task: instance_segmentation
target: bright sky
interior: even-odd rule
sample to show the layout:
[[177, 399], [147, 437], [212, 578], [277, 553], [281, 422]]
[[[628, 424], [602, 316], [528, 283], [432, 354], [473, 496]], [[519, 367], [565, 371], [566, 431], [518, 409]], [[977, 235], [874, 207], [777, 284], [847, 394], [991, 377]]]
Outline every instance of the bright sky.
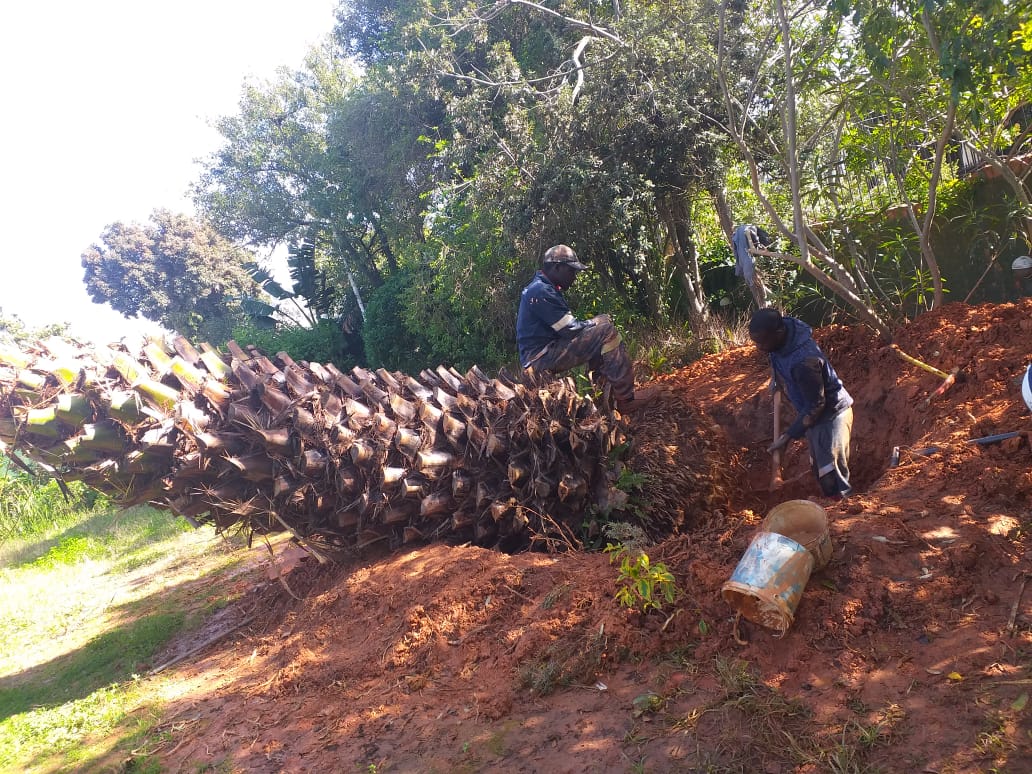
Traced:
[[101, 341], [117, 340], [133, 325], [108, 306], [92, 304], [83, 286], [80, 254], [114, 221], [145, 223], [154, 208], [193, 213], [186, 190], [200, 173], [195, 161], [218, 148], [219, 136], [208, 124], [218, 116], [235, 114], [244, 81], [272, 79], [278, 67], [299, 68], [306, 52], [332, 31], [337, 0], [96, 0], [54, 0], [50, 2], [4, 2], [0, 8], [0, 153], [0, 307], [4, 314], [16, 314], [31, 326], [68, 321], [74, 335]]

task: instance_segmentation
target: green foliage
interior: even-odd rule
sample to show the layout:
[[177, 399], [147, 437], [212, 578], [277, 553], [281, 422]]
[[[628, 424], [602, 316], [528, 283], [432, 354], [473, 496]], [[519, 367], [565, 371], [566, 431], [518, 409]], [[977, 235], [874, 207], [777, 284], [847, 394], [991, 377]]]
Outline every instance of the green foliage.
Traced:
[[650, 378], [655, 378], [669, 372], [669, 359], [667, 353], [660, 347], [653, 346], [648, 348], [643, 354], [643, 358], [647, 367]]
[[69, 323], [59, 323], [43, 326], [39, 328], [30, 328], [16, 315], [5, 315], [0, 307], [0, 344], [7, 339], [19, 345], [29, 344], [53, 336], [63, 336], [68, 334]]
[[68, 482], [70, 498], [67, 502], [56, 481], [45, 475], [31, 476], [22, 471], [9, 467], [9, 462], [0, 467], [0, 544], [15, 540], [21, 540], [40, 535], [56, 527], [79, 519], [83, 513], [106, 511], [111, 506], [104, 496], [88, 488], [80, 482]]
[[245, 310], [257, 327], [267, 329], [274, 328], [284, 319], [299, 327], [313, 327], [322, 321], [342, 318], [345, 306], [344, 295], [338, 285], [331, 283], [317, 256], [316, 243], [306, 239], [289, 247], [287, 263], [292, 281], [291, 289], [285, 288], [273, 278], [270, 272], [256, 262], [250, 262], [244, 265], [245, 269], [262, 290], [275, 301], [276, 305], [268, 304], [254, 298], [245, 298]]
[[665, 706], [667, 702], [663, 697], [652, 691], [648, 691], [635, 697], [632, 702], [633, 710], [632, 715], [636, 718], [649, 714], [653, 714], [661, 711]]
[[456, 203], [434, 213], [426, 244], [419, 253], [421, 265], [408, 274], [410, 281], [402, 293], [405, 325], [409, 331], [419, 331], [433, 347], [433, 359], [465, 368], [475, 363], [485, 368], [494, 368], [515, 359], [515, 318], [520, 289], [532, 276], [532, 271], [522, 269], [515, 257], [512, 242], [504, 236], [496, 216]]
[[31, 712], [13, 713], [16, 709], [26, 707], [27, 702], [36, 700], [40, 697], [29, 692], [18, 695], [11, 691], [0, 689], [0, 751], [0, 768], [13, 772], [17, 763], [25, 763], [29, 751], [41, 756], [65, 753], [74, 759], [76, 749], [88, 735], [109, 733], [113, 727], [126, 720], [135, 705], [136, 693], [117, 685], [106, 685], [76, 700], [58, 703], [50, 702], [39, 703]]
[[33, 561], [31, 566], [45, 569], [54, 567], [59, 564], [74, 564], [97, 553], [97, 542], [92, 537], [85, 535], [72, 535], [63, 538], [43, 555]]
[[331, 321], [321, 320], [311, 328], [285, 325], [270, 329], [261, 327], [253, 323], [246, 323], [236, 326], [232, 332], [233, 339], [243, 345], [253, 345], [271, 356], [281, 351], [290, 355], [294, 360], [334, 364], [341, 368], [347, 368], [360, 363], [339, 325]]
[[242, 266], [250, 259], [250, 253], [222, 237], [207, 223], [159, 209], [151, 214], [150, 223], [145, 225], [116, 222], [105, 228], [99, 240], [82, 254], [85, 287], [93, 301], [108, 304], [128, 318], [140, 315], [194, 339], [206, 340], [218, 344], [228, 339], [233, 324], [243, 318], [238, 298], [256, 293], [257, 288]]
[[[484, 265], [492, 258], [484, 252], [469, 252], [463, 260], [435, 257], [429, 265], [404, 268], [395, 274], [369, 297], [362, 337], [370, 364], [414, 373], [443, 362], [463, 369], [475, 364], [491, 370], [515, 359], [515, 337], [514, 328], [518, 291], [492, 282]], [[441, 245], [442, 255], [451, 255], [451, 248]]]
[[[438, 362], [491, 368], [513, 360], [515, 303], [544, 249], [558, 241], [572, 245], [589, 267], [568, 294], [575, 315], [610, 314], [623, 331], [646, 328], [687, 333], [671, 346], [649, 343], [636, 351], [650, 372], [657, 373], [724, 346], [723, 332], [752, 307], [743, 284], [734, 278], [725, 226], [746, 221], [791, 231], [796, 202], [827, 250], [807, 272], [785, 259], [760, 260], [774, 302], [817, 321], [846, 306], [881, 328], [876, 316], [898, 322], [928, 307], [938, 288], [929, 252], [910, 226], [869, 240], [846, 226], [900, 201], [929, 202], [934, 137], [963, 137], [985, 154], [1016, 152], [1028, 146], [1027, 115], [1014, 110], [1030, 97], [1028, 34], [1019, 6], [994, 0], [879, 3], [863, 0], [784, 3], [791, 30], [799, 184], [789, 185], [785, 61], [776, 9], [768, 0], [722, 4], [724, 51], [717, 52], [714, 3], [560, 4], [549, 13], [525, 3], [485, 16], [472, 2], [357, 0], [340, 9], [334, 43], [313, 51], [301, 69], [244, 89], [238, 114], [218, 121], [225, 144], [209, 158], [194, 190], [197, 206], [227, 238], [264, 246], [311, 240], [318, 255], [309, 284], [303, 307], [328, 320], [366, 304], [364, 339], [371, 363], [413, 372]], [[586, 28], [563, 17], [596, 25], [579, 70], [570, 59]], [[1017, 222], [1028, 231], [1028, 203], [1015, 188]], [[936, 207], [934, 256], [954, 243], [939, 240], [942, 216]], [[958, 104], [957, 132], [946, 132], [946, 107]], [[950, 264], [946, 286], [960, 296], [957, 264]], [[332, 294], [335, 312], [315, 312]], [[797, 255], [799, 247], [783, 239], [780, 250]], [[250, 310], [268, 318], [272, 304]], [[943, 195], [953, 173], [944, 171]]]
[[406, 323], [403, 299], [413, 280], [409, 272], [398, 272], [368, 297], [366, 308], [366, 319], [362, 331], [365, 351], [370, 365], [415, 374], [424, 368], [432, 366], [434, 358], [434, 344], [418, 333], [410, 331]]
[[602, 527], [605, 536], [628, 551], [634, 552], [643, 550], [651, 542], [642, 527], [625, 522], [609, 522]]
[[658, 611], [662, 610], [663, 603], [670, 604], [674, 602], [677, 594], [675, 579], [664, 563], [652, 564], [648, 555], [642, 550], [629, 550], [621, 544], [609, 544], [603, 550], [610, 555], [610, 563], [619, 560], [617, 601], [625, 607], [646, 613], [653, 609]]
[[[941, 187], [931, 245], [946, 279], [946, 290], [954, 300], [962, 300], [987, 269], [991, 269], [978, 287], [972, 300], [1006, 301], [1011, 291], [1007, 269], [1010, 259], [1021, 253], [1008, 253], [1007, 242], [1020, 232], [1020, 206], [1002, 180], [949, 180]], [[820, 232], [828, 244], [851, 262], [861, 263], [873, 290], [892, 319], [901, 322], [927, 309], [931, 300], [928, 271], [922, 263], [917, 235], [906, 221], [885, 212], [862, 212], [845, 214]], [[811, 293], [798, 295], [789, 308], [812, 310], [805, 317], [819, 321], [826, 312], [826, 302]]]
[[649, 480], [649, 475], [636, 472], [630, 468], [625, 466], [621, 468], [615, 483], [616, 488], [628, 494], [641, 490]]

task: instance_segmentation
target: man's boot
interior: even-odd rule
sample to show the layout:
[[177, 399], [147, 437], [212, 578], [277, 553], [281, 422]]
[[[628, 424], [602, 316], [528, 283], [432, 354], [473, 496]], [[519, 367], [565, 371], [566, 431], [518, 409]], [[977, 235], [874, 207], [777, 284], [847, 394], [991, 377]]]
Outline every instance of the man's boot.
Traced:
[[654, 402], [660, 393], [660, 387], [649, 387], [635, 390], [631, 398], [617, 401], [617, 408], [622, 413], [629, 413], [638, 411]]

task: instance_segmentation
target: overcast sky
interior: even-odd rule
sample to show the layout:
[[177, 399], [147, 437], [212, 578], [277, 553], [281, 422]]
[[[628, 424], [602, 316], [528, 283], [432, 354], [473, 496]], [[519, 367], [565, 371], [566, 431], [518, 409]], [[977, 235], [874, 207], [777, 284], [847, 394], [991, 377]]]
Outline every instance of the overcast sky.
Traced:
[[145, 222], [155, 207], [193, 213], [185, 192], [200, 170], [194, 162], [218, 148], [218, 134], [210, 128], [211, 119], [235, 113], [244, 81], [272, 79], [278, 67], [299, 68], [307, 50], [332, 32], [336, 0], [179, 0], [173, 3], [154, 0], [56, 0], [49, 2], [5, 2], [0, 7], [0, 151], [4, 156], [0, 171], [0, 308], [33, 326], [68, 321], [75, 335], [106, 341], [120, 338], [130, 323], [108, 307], [91, 303], [83, 285], [80, 255], [114, 221]]

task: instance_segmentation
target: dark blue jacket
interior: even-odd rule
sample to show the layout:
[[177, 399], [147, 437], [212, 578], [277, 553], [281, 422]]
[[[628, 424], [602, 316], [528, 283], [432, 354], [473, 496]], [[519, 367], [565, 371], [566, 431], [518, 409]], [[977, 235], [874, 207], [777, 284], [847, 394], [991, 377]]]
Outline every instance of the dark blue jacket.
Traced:
[[777, 384], [784, 388], [787, 395], [797, 412], [797, 418], [787, 431], [789, 436], [796, 439], [801, 438], [809, 427], [829, 419], [853, 404], [853, 400], [846, 390], [827, 358], [812, 337], [812, 328], [796, 318], [787, 316], [783, 318], [787, 331], [787, 337], [783, 347], [768, 354]]
[[532, 359], [548, 344], [560, 338], [559, 331], [576, 321], [563, 295], [548, 279], [542, 272], [538, 271], [531, 282], [523, 289], [517, 317], [516, 332], [521, 365], [527, 367]]

